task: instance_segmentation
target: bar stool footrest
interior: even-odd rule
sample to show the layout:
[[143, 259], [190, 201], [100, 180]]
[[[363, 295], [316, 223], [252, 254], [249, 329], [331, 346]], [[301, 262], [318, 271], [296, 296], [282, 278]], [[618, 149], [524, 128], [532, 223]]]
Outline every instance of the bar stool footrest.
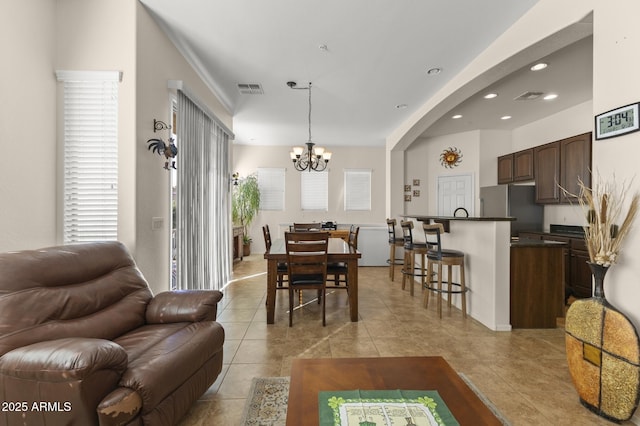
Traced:
[[[424, 285], [424, 289], [427, 290], [433, 291], [437, 293], [441, 293], [448, 294], [448, 293], [455, 294], [459, 294], [468, 292], [469, 288], [462, 289], [458, 290], [452, 289], [453, 290], [443, 289], [439, 289], [436, 287], [428, 284], [437, 284], [439, 281], [430, 281], [429, 283]], [[451, 285], [454, 286], [461, 287], [461, 283], [452, 282]], [[450, 284], [447, 282], [443, 281], [442, 286]]]
[[414, 272], [405, 271], [404, 267], [401, 271], [402, 274], [411, 276], [416, 277], [424, 277], [428, 275], [426, 269], [424, 274], [420, 273], [416, 273], [415, 271], [421, 271], [421, 268], [414, 268]]

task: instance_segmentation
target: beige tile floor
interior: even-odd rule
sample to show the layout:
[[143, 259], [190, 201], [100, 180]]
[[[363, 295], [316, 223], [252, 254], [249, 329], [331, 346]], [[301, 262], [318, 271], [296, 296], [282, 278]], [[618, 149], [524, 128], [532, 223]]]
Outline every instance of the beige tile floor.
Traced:
[[277, 291], [275, 324], [266, 325], [266, 262], [261, 255], [253, 254], [235, 266], [232, 284], [225, 289], [217, 317], [226, 330], [223, 370], [217, 380], [192, 408], [179, 426], [239, 425], [251, 382], [254, 377], [288, 376], [292, 359], [321, 357], [442, 356], [459, 372], [464, 373], [500, 410], [514, 425], [612, 425], [580, 405], [567, 369], [563, 329], [518, 330], [511, 332], [493, 332], [471, 318], [463, 319], [460, 310], [444, 311], [442, 321], [437, 316], [434, 303], [424, 310], [419, 292], [413, 297], [401, 289], [399, 269], [394, 283], [389, 279], [387, 267], [361, 267], [359, 271], [359, 322], [349, 322], [346, 292], [339, 290], [327, 296], [327, 327], [322, 327], [319, 305], [306, 298], [313, 292], [305, 292], [306, 307], [295, 311], [293, 328], [288, 327], [288, 297], [286, 291]]

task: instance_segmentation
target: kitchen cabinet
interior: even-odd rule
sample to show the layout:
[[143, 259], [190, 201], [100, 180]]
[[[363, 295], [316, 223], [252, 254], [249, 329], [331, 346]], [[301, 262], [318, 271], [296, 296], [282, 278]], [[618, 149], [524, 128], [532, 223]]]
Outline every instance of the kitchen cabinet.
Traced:
[[514, 174], [514, 153], [509, 154], [498, 157], [498, 178], [497, 180], [498, 184], [507, 184], [513, 182]]
[[498, 184], [504, 184], [508, 183], [530, 181], [534, 179], [534, 161], [533, 148], [532, 148], [498, 157]]
[[591, 184], [591, 132], [542, 145], [534, 148], [534, 170], [536, 189], [536, 203], [549, 204], [568, 203], [577, 201], [575, 197], [568, 196], [561, 190], [560, 186], [572, 194], [578, 195], [580, 191], [579, 181], [581, 181], [589, 188]]
[[577, 298], [585, 298], [592, 297], [592, 277], [591, 270], [588, 264], [590, 260], [584, 239], [571, 239], [570, 260], [570, 279], [567, 286], [571, 291], [571, 295]]
[[534, 159], [533, 148], [515, 152], [514, 155], [514, 174], [513, 178], [514, 182], [529, 181], [534, 180]]
[[510, 320], [512, 328], [556, 328], [557, 318], [564, 317], [564, 292], [563, 287], [564, 265], [563, 258], [566, 246], [538, 241], [529, 243], [523, 242], [512, 244], [510, 251]]
[[590, 269], [588, 265], [589, 257], [584, 238], [550, 233], [534, 232], [523, 232], [519, 234], [520, 239], [541, 240], [547, 241], [566, 242], [568, 245], [564, 255], [564, 275], [565, 301], [569, 296], [573, 296], [577, 298], [585, 298], [592, 297], [592, 277]]
[[560, 143], [558, 141], [538, 146], [534, 148], [534, 158], [536, 194], [536, 202], [543, 204], [556, 204], [560, 202], [560, 191], [558, 184], [560, 181]]
[[[590, 132], [569, 138], [560, 141], [560, 185], [571, 194], [579, 195], [580, 191], [580, 187], [579, 182], [582, 181], [587, 187], [591, 187], [592, 140], [592, 135]], [[577, 197], [568, 196], [561, 190], [561, 203], [577, 202]]]

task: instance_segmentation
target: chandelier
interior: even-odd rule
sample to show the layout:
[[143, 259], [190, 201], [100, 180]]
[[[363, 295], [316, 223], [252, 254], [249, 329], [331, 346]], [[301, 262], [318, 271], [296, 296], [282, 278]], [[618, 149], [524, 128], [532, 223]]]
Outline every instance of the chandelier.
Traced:
[[298, 146], [293, 147], [290, 153], [290, 157], [294, 164], [295, 169], [299, 171], [321, 171], [325, 170], [331, 157], [332, 153], [326, 150], [322, 147], [318, 147], [312, 142], [311, 133], [311, 90], [312, 84], [310, 81], [308, 87], [304, 87], [298, 88], [296, 82], [290, 81], [286, 83], [291, 89], [308, 90], [309, 95], [308, 130], [309, 135], [306, 144], [306, 148]]

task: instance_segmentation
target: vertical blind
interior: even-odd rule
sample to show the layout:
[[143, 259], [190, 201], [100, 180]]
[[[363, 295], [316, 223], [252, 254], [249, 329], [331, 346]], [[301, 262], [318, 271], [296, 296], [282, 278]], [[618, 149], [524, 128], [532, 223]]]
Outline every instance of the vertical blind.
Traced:
[[57, 79], [63, 82], [64, 101], [63, 136], [64, 140], [63, 227], [63, 242], [68, 243], [117, 239], [118, 223], [118, 181], [117, 138], [118, 86], [121, 76], [120, 72], [64, 71], [57, 71]]
[[225, 286], [230, 276], [230, 246], [231, 236], [229, 223], [230, 213], [229, 180], [230, 176], [228, 164], [229, 150], [229, 134], [182, 91], [178, 89], [178, 109], [177, 136], [180, 148], [177, 158], [177, 286], [181, 289], [219, 289]]
[[328, 171], [323, 171], [321, 172], [301, 172], [301, 210], [328, 211]]

